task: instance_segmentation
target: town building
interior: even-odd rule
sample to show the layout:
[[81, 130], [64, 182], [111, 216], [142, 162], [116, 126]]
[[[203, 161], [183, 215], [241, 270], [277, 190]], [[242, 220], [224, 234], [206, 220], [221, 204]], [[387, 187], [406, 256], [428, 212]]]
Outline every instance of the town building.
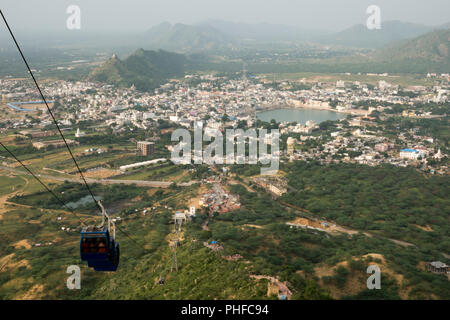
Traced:
[[287, 140], [287, 154], [289, 155], [293, 155], [294, 151], [294, 149], [296, 141], [294, 138], [290, 137], [288, 137]]
[[375, 150], [379, 152], [385, 152], [389, 150], [389, 144], [385, 143], [379, 143], [375, 145]]
[[144, 141], [138, 141], [137, 143], [137, 147], [141, 154], [141, 155], [145, 156], [149, 156], [153, 154], [154, 152], [154, 142]]
[[85, 132], [79, 130], [81, 129], [77, 128], [77, 130], [75, 134], [76, 139], [77, 138], [86, 136], [85, 135]]
[[420, 157], [424, 157], [424, 153], [418, 150], [414, 149], [405, 148], [400, 151], [400, 158], [402, 158], [412, 160], [416, 160]]
[[427, 264], [427, 270], [438, 274], [446, 274], [450, 272], [450, 266], [440, 261], [434, 261]]

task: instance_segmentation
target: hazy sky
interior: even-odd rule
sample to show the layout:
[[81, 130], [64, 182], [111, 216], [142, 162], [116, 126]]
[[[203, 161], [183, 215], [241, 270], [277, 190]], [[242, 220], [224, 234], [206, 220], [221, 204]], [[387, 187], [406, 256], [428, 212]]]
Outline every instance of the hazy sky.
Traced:
[[128, 31], [145, 30], [154, 25], [165, 21], [186, 23], [190, 24], [210, 19], [218, 19], [236, 22], [256, 23], [261, 22], [292, 25], [301, 27], [328, 30], [341, 30], [357, 23], [365, 23], [367, 18], [366, 9], [369, 5], [374, 4], [381, 7], [381, 20], [398, 20], [433, 25], [439, 25], [450, 21], [450, 0], [300, 0], [140, 0], [31, 0], [0, 0], [0, 7], [15, 30], [28, 31], [38, 31], [43, 30], [64, 31], [66, 27], [66, 9], [70, 4], [78, 5], [81, 10], [81, 27], [83, 31], [118, 30]]

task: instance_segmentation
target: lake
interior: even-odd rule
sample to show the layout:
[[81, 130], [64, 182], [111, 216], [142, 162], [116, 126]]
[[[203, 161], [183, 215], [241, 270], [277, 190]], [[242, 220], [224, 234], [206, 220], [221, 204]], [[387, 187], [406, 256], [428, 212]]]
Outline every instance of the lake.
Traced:
[[318, 123], [329, 120], [337, 120], [341, 119], [346, 118], [346, 114], [344, 114], [326, 110], [321, 110], [301, 108], [299, 109], [277, 109], [266, 111], [256, 113], [258, 118], [263, 121], [270, 122], [273, 118], [278, 122], [296, 122], [305, 125], [308, 120], [312, 120], [316, 123]]

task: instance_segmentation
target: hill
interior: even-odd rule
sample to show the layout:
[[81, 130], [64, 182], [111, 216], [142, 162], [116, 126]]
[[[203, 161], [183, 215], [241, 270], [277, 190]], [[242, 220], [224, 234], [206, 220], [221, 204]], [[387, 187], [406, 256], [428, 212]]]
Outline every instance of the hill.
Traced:
[[[446, 177], [425, 177], [411, 168], [380, 168], [350, 165], [322, 166], [318, 163], [286, 163], [282, 168], [289, 178], [290, 192], [282, 197], [303, 212], [289, 209], [269, 197], [265, 191], [248, 189], [250, 179], [241, 168], [232, 168], [232, 172], [243, 177], [242, 184], [227, 184], [231, 193], [240, 195], [241, 209], [208, 217], [208, 210], [198, 210], [194, 218], [182, 226], [177, 249], [177, 270], [173, 267], [173, 240], [178, 237], [173, 224], [173, 212], [184, 207], [189, 200], [201, 194], [200, 186], [156, 190], [133, 186], [93, 186], [108, 208], [116, 208], [122, 219], [117, 224], [130, 238], [121, 232], [117, 235], [121, 248], [121, 261], [118, 271], [113, 273], [95, 272], [79, 259], [79, 238], [80, 218], [87, 224], [99, 223], [99, 217], [93, 216], [90, 205], [77, 208], [77, 215], [62, 210], [57, 201], [29, 176], [12, 176], [6, 170], [0, 170], [0, 195], [9, 201], [0, 205], [0, 233], [5, 241], [0, 243], [0, 299], [273, 299], [273, 286], [267, 278], [278, 278], [292, 293], [291, 299], [437, 299], [448, 300], [450, 287], [447, 277], [426, 271], [425, 263], [439, 259], [449, 262], [440, 252], [448, 252], [448, 228], [445, 222], [448, 209]], [[307, 215], [311, 218], [323, 217], [372, 234], [368, 236], [361, 232], [352, 235], [338, 231], [329, 232], [291, 227], [285, 223]], [[84, 185], [58, 182], [54, 189], [65, 203], [85, 196]], [[80, 266], [82, 273], [82, 290], [66, 290], [67, 268], [70, 264]], [[376, 263], [382, 270], [381, 290], [367, 290], [367, 265]], [[412, 241], [417, 245], [404, 247], [382, 237], [383, 235]], [[212, 250], [203, 243], [218, 240], [223, 250]], [[143, 208], [154, 207], [150, 214], [143, 215]], [[228, 259], [238, 253], [242, 258]], [[416, 226], [429, 226], [427, 231]], [[209, 231], [203, 228], [207, 220]]]
[[[450, 59], [449, 55], [450, 47], [450, 29], [445, 30], [435, 30], [415, 38], [396, 42], [385, 46], [370, 53], [326, 59], [322, 60], [300, 62], [295, 65], [275, 66], [271, 66], [273, 70], [275, 68], [280, 72], [330, 72], [334, 73], [345, 72], [358, 73], [356, 72], [385, 73], [420, 73], [425, 74], [430, 72], [439, 73], [446, 73], [450, 72]], [[264, 66], [258, 66], [262, 71]]]
[[381, 29], [369, 30], [365, 25], [361, 24], [355, 25], [342, 31], [329, 35], [317, 38], [316, 40], [322, 43], [363, 48], [379, 48], [393, 42], [410, 38], [414, 38], [432, 30], [434, 28], [427, 26], [418, 24], [408, 23], [397, 21], [387, 21], [382, 23]]
[[442, 64], [448, 67], [450, 60], [449, 50], [450, 48], [450, 29], [445, 30], [436, 30], [413, 39], [403, 41], [390, 45], [378, 50], [372, 55], [375, 60], [392, 61], [421, 60], [425, 63], [437, 63]]
[[154, 89], [170, 78], [184, 75], [184, 68], [187, 58], [183, 55], [162, 50], [155, 51], [139, 49], [122, 61], [115, 54], [106, 62], [92, 71], [88, 76], [88, 80], [103, 82], [123, 87], [129, 87], [133, 85], [139, 90], [145, 91]]
[[219, 49], [232, 46], [233, 41], [231, 37], [208, 25], [189, 25], [178, 23], [173, 25], [167, 22], [165, 22], [153, 27], [145, 33], [143, 41], [145, 41], [146, 45], [155, 48], [160, 48], [173, 51], [194, 52]]

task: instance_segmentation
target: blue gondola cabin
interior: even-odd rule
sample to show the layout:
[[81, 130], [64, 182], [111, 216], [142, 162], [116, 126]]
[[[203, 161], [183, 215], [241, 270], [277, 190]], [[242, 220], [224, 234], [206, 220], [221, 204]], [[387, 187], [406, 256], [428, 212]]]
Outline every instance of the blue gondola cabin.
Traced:
[[80, 250], [81, 260], [88, 262], [88, 266], [94, 268], [95, 271], [116, 271], [119, 263], [120, 254], [119, 245], [110, 234], [107, 227], [98, 227], [90, 226], [82, 229], [80, 243]]

